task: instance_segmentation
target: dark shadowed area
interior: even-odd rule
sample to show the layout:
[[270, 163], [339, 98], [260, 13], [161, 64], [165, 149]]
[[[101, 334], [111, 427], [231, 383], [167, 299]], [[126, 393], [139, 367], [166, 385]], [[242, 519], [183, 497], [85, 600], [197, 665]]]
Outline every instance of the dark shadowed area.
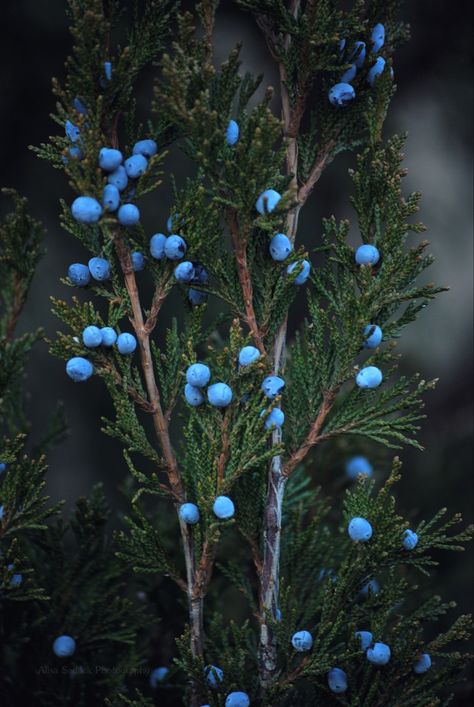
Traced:
[[[403, 450], [405, 476], [398, 490], [400, 505], [417, 521], [443, 506], [463, 513], [466, 522], [472, 520], [472, 184], [472, 6], [470, 2], [447, 3], [443, 0], [406, 2], [405, 17], [412, 25], [412, 42], [398, 50], [394, 75], [398, 86], [386, 132], [408, 132], [405, 163], [409, 171], [404, 188], [424, 193], [420, 218], [426, 223], [436, 260], [428, 279], [450, 287], [407, 331], [398, 348], [404, 355], [402, 368], [407, 374], [419, 370], [424, 378], [440, 378], [436, 391], [429, 395], [421, 436], [426, 452]], [[51, 338], [59, 324], [50, 313], [49, 295], [68, 299], [72, 292], [59, 282], [70, 262], [85, 259], [80, 245], [60, 229], [58, 199], [71, 197], [61, 173], [37, 159], [27, 146], [40, 143], [58, 128], [48, 117], [54, 106], [50, 83], [51, 75], [61, 77], [70, 42], [64, 11], [65, 0], [3, 0], [1, 4], [3, 32], [0, 47], [0, 185], [16, 188], [30, 199], [32, 213], [43, 221], [47, 229], [46, 254], [37, 273], [22, 324], [24, 330], [43, 326]], [[65, 497], [68, 508], [80, 494], [88, 493], [94, 482], [103, 481], [110, 504], [117, 509], [123, 505], [118, 487], [128, 472], [118, 444], [101, 433], [101, 417], [113, 414], [104, 386], [98, 379], [85, 386], [75, 386], [64, 375], [64, 363], [49, 356], [46, 343], [36, 347], [29, 370], [30, 416], [35, 430], [44, 426], [46, 414], [62, 399], [70, 428], [68, 439], [50, 454], [49, 491], [54, 500]], [[319, 244], [321, 218], [334, 213], [337, 218], [353, 217], [348, 198], [350, 186], [347, 170], [353, 163], [353, 155], [341, 155], [326, 171], [303, 214], [299, 239], [310, 250]], [[261, 36], [245, 14], [235, 10], [230, 0], [224, 0], [217, 19], [216, 58], [223, 59], [234, 44], [243, 40], [243, 70], [265, 74], [264, 84], [275, 84], [277, 78]], [[471, 608], [472, 553], [442, 557], [442, 566], [433, 572], [432, 589], [457, 601], [463, 613]], [[145, 201], [143, 223], [150, 234], [163, 229], [171, 203], [171, 180], [165, 179], [160, 197]], [[177, 152], [167, 157], [167, 170], [181, 180], [189, 167]], [[342, 476], [343, 457], [321, 476], [323, 484]], [[152, 82], [144, 80], [139, 97], [140, 110], [147, 112]], [[167, 304], [166, 317], [179, 313], [180, 301], [178, 297]], [[389, 455], [379, 452], [381, 478], [387, 474]], [[469, 704], [469, 685], [461, 688], [456, 704]], [[303, 298], [296, 303], [295, 323], [303, 304]]]

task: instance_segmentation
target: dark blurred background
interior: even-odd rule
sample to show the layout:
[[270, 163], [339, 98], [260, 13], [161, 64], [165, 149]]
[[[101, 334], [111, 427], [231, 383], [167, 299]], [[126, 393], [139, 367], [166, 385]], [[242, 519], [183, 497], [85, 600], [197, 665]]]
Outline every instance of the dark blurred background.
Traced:
[[[436, 260], [427, 279], [450, 286], [450, 291], [440, 296], [408, 330], [400, 344], [404, 372], [420, 371], [424, 378], [440, 377], [437, 389], [427, 397], [427, 419], [420, 434], [426, 452], [403, 450], [405, 476], [398, 490], [401, 507], [417, 521], [445, 505], [452, 511], [462, 511], [466, 522], [472, 519], [472, 136], [472, 2], [426, 1], [405, 3], [404, 18], [412, 24], [412, 39], [395, 56], [396, 94], [385, 134], [408, 131], [405, 189], [423, 191], [421, 218], [429, 227], [428, 234]], [[39, 268], [22, 324], [23, 330], [43, 326], [50, 337], [59, 325], [50, 313], [49, 295], [69, 298], [72, 292], [59, 282], [70, 262], [84, 260], [80, 245], [58, 226], [58, 198], [71, 196], [61, 174], [36, 158], [26, 146], [42, 142], [57, 129], [48, 116], [54, 107], [50, 81], [52, 76], [62, 77], [64, 60], [70, 48], [63, 0], [1, 0], [3, 35], [0, 45], [0, 185], [15, 187], [30, 199], [32, 213], [43, 221], [48, 231], [46, 242], [47, 253]], [[58, 399], [64, 402], [70, 429], [68, 439], [50, 454], [49, 491], [53, 499], [65, 498], [68, 507], [98, 480], [104, 481], [108, 501], [117, 509], [123, 504], [118, 488], [127, 471], [118, 445], [100, 432], [100, 416], [112, 414], [105, 388], [96, 380], [85, 386], [75, 386], [64, 376], [64, 364], [49, 356], [45, 343], [36, 347], [29, 370], [30, 414], [34, 428], [44, 426], [45, 412], [53, 409]], [[343, 154], [325, 173], [302, 217], [299, 239], [310, 249], [318, 244], [321, 218], [335, 212], [337, 217], [353, 217], [348, 201], [350, 182], [346, 173], [354, 158]], [[265, 74], [265, 83], [275, 85], [277, 78], [263, 42], [250, 17], [238, 11], [226, 0], [218, 14], [216, 41], [217, 58], [222, 59], [237, 41], [243, 40], [243, 69]], [[472, 552], [444, 557], [432, 581], [435, 591], [456, 599], [463, 612], [471, 609]], [[170, 181], [166, 182], [158, 199], [149, 200], [144, 210], [144, 224], [150, 233], [163, 229], [171, 203]], [[186, 173], [186, 162], [173, 152], [166, 167], [180, 178]], [[144, 80], [138, 103], [144, 112], [149, 107], [150, 81]], [[379, 475], [387, 474], [388, 458], [381, 454]], [[341, 465], [336, 463], [326, 474], [342, 476]], [[168, 317], [179, 304], [174, 300], [168, 308]]]

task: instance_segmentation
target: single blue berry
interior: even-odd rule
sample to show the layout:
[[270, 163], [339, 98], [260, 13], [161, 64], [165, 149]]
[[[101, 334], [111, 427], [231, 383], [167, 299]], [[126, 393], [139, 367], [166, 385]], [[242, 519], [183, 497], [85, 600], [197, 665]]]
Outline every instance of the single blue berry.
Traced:
[[71, 207], [71, 212], [74, 219], [80, 223], [87, 224], [96, 223], [100, 218], [102, 214], [102, 208], [99, 202], [94, 198], [87, 196], [80, 196], [75, 199]]
[[365, 457], [361, 456], [354, 456], [347, 461], [345, 469], [347, 476], [352, 480], [356, 480], [360, 474], [362, 474], [370, 478], [373, 473], [373, 468], [369, 461]]
[[281, 195], [273, 189], [268, 189], [261, 193], [256, 202], [256, 210], [262, 215], [270, 213], [274, 210], [276, 206], [281, 199]]
[[0, 462], [0, 474], [3, 474], [6, 470], [7, 468], [7, 464], [4, 462]]
[[152, 236], [150, 240], [150, 250], [151, 256], [155, 259], [162, 260], [165, 256], [165, 246], [167, 238], [164, 234], [158, 233]]
[[294, 649], [298, 652], [305, 652], [310, 650], [313, 644], [313, 639], [311, 633], [305, 630], [297, 632], [293, 634], [291, 641]]
[[418, 534], [413, 531], [409, 529], [404, 531], [402, 544], [405, 549], [410, 551], [414, 549], [418, 543]]
[[156, 689], [159, 683], [163, 682], [166, 678], [169, 672], [169, 669], [165, 667], [157, 667], [151, 671], [150, 676], [149, 682], [152, 689]]
[[116, 186], [119, 191], [124, 191], [128, 184], [128, 177], [125, 169], [122, 164], [109, 174], [108, 179], [108, 183]]
[[339, 108], [347, 106], [351, 101], [355, 99], [356, 94], [354, 89], [352, 85], [348, 83], [340, 82], [331, 87], [328, 94], [328, 97], [331, 104]]
[[109, 172], [113, 172], [121, 165], [123, 160], [123, 156], [120, 150], [112, 148], [107, 148], [105, 147], [100, 149], [99, 154], [99, 166], [105, 171]]
[[384, 58], [379, 56], [369, 70], [367, 76], [367, 81], [371, 87], [373, 87], [376, 79], [384, 72], [386, 62]]
[[210, 368], [206, 365], [201, 363], [194, 363], [188, 367], [186, 373], [186, 377], [187, 383], [193, 386], [200, 388], [205, 387], [209, 382], [211, 375]]
[[133, 251], [131, 254], [131, 258], [133, 270], [136, 272], [142, 271], [145, 267], [145, 261], [144, 257], [142, 253], [138, 251]]
[[209, 403], [215, 407], [222, 408], [226, 407], [231, 403], [233, 395], [232, 390], [227, 384], [221, 382], [213, 384], [209, 387], [207, 391], [207, 395]]
[[73, 101], [73, 105], [77, 112], [83, 115], [87, 115], [88, 113], [87, 109], [81, 99], [77, 97], [75, 97]]
[[185, 398], [189, 405], [193, 407], [197, 407], [201, 405], [204, 401], [204, 396], [200, 389], [200, 388], [194, 386], [187, 383], [184, 388], [184, 392]]
[[124, 164], [128, 177], [133, 179], [137, 179], [147, 170], [148, 163], [147, 159], [141, 154], [135, 154], [130, 157], [126, 160]]
[[101, 282], [106, 280], [110, 278], [111, 273], [110, 268], [110, 263], [106, 260], [102, 258], [98, 257], [92, 257], [88, 262], [88, 266], [93, 279]]
[[297, 269], [299, 273], [292, 283], [299, 286], [304, 284], [307, 280], [309, 276], [310, 272], [310, 263], [306, 260], [292, 262], [287, 268], [287, 274], [290, 275]]
[[365, 60], [366, 54], [366, 44], [362, 41], [356, 41], [353, 46], [354, 47], [349, 57], [349, 61], [353, 61], [358, 69], [362, 68]]
[[68, 635], [61, 635], [54, 640], [53, 645], [53, 651], [57, 657], [69, 657], [73, 655], [76, 649], [76, 644], [75, 639]]
[[125, 355], [132, 354], [135, 350], [137, 346], [137, 342], [136, 337], [129, 333], [120, 333], [117, 339], [117, 347], [120, 354]]
[[271, 256], [273, 260], [278, 261], [284, 261], [289, 255], [292, 252], [293, 248], [292, 244], [290, 240], [284, 233], [279, 233], [274, 236], [270, 242], [269, 247], [269, 251]]
[[355, 63], [353, 63], [342, 75], [340, 78], [340, 83], [344, 83], [348, 84], [349, 83], [356, 77], [357, 71], [357, 67]]
[[186, 252], [187, 248], [186, 244], [184, 240], [181, 236], [173, 234], [166, 239], [165, 246], [165, 253], [166, 257], [172, 260], [179, 260], [184, 257]]
[[233, 501], [229, 497], [225, 496], [218, 496], [215, 500], [213, 506], [213, 511], [216, 516], [220, 519], [226, 520], [232, 518], [235, 512], [235, 507]]
[[112, 327], [104, 327], [101, 329], [102, 337], [102, 345], [106, 347], [112, 347], [116, 343], [117, 339], [117, 335], [115, 331]]
[[230, 146], [234, 146], [238, 142], [239, 138], [239, 127], [238, 123], [234, 120], [230, 120], [226, 130], [226, 143]]
[[[265, 428], [268, 429], [276, 428], [280, 429], [283, 425], [285, 420], [285, 415], [283, 411], [278, 408], [274, 408], [266, 418], [264, 424]], [[261, 414], [262, 417], [266, 412], [265, 410]]]
[[225, 703], [225, 707], [249, 707], [250, 703], [250, 699], [246, 693], [238, 691], [236, 691], [229, 694], [226, 699]]
[[373, 639], [373, 634], [369, 631], [356, 631], [354, 635], [356, 639], [359, 643], [362, 650], [365, 651], [372, 645]]
[[373, 532], [371, 524], [364, 518], [356, 517], [352, 518], [348, 526], [348, 533], [350, 537], [353, 541], [360, 542], [367, 542], [372, 536]]
[[346, 692], [348, 688], [347, 676], [344, 670], [337, 667], [330, 669], [327, 675], [327, 679], [329, 688], [333, 693], [340, 694]]
[[[14, 573], [11, 578], [10, 581], [10, 585], [14, 587], [20, 587], [23, 581], [23, 577], [21, 573]], [[7, 568], [10, 572], [14, 570], [14, 564], [8, 564]]]
[[91, 348], [96, 348], [102, 344], [102, 334], [101, 330], [96, 326], [88, 326], [83, 330], [82, 337], [83, 342], [86, 347]]
[[73, 146], [69, 148], [69, 152], [70, 156], [74, 159], [81, 160], [83, 156], [81, 149], [77, 146]]
[[107, 82], [112, 80], [112, 63], [108, 61], [107, 61], [105, 62], [104, 63], [104, 71]]
[[244, 367], [250, 365], [259, 359], [261, 355], [259, 350], [253, 346], [246, 346], [241, 349], [239, 353], [238, 358], [239, 365]]
[[262, 383], [261, 388], [265, 395], [268, 399], [272, 400], [282, 393], [285, 386], [285, 381], [281, 378], [277, 376], [267, 376]]
[[67, 120], [65, 124], [65, 131], [67, 136], [72, 143], [74, 143], [80, 140], [80, 131], [79, 127], [75, 126], [70, 120]]
[[370, 596], [374, 596], [379, 593], [380, 589], [380, 584], [375, 578], [371, 579], [362, 586], [359, 592], [360, 598], [366, 599]]
[[119, 208], [118, 215], [118, 220], [121, 225], [128, 227], [136, 225], [140, 219], [140, 212], [137, 206], [133, 204], [128, 203], [123, 205]]
[[210, 665], [205, 668], [205, 673], [207, 681], [209, 686], [215, 689], [218, 687], [218, 683], [223, 681], [223, 672], [218, 666]]
[[366, 348], [373, 349], [377, 348], [380, 344], [383, 336], [382, 329], [377, 325], [372, 324], [368, 324], [364, 329], [364, 336], [368, 338], [365, 339], [364, 346]]
[[192, 262], [188, 261], [183, 261], [176, 267], [174, 271], [174, 275], [177, 281], [181, 283], [188, 283], [193, 280], [195, 273], [194, 266]]
[[432, 661], [430, 655], [427, 653], [422, 653], [413, 667], [413, 671], [417, 674], [422, 674], [426, 672], [430, 669], [432, 665]]
[[372, 664], [379, 665], [386, 665], [390, 660], [391, 655], [391, 651], [389, 646], [385, 644], [377, 641], [374, 645], [367, 650], [367, 658]]
[[108, 211], [112, 212], [116, 211], [119, 207], [120, 203], [120, 193], [117, 187], [113, 184], [108, 184], [104, 187], [103, 192], [102, 201], [104, 208], [108, 209]]
[[179, 214], [175, 213], [169, 216], [167, 220], [167, 224], [166, 224], [168, 232], [171, 234], [172, 233], [174, 229], [178, 229], [181, 224], [180, 223], [180, 218]]
[[154, 140], [150, 139], [144, 139], [135, 143], [132, 152], [133, 155], [142, 155], [146, 158], [149, 159], [157, 154], [158, 148], [157, 144]]
[[192, 306], [199, 306], [203, 304], [207, 301], [207, 294], [193, 288], [189, 288], [187, 295], [189, 301]]
[[92, 376], [94, 370], [90, 361], [82, 357], [73, 357], [66, 363], [66, 374], [76, 383], [85, 381]]
[[380, 369], [374, 366], [369, 366], [361, 369], [358, 373], [356, 377], [356, 383], [359, 388], [366, 389], [372, 389], [376, 388], [381, 384], [383, 379], [383, 375]]
[[72, 284], [78, 287], [83, 287], [88, 285], [91, 277], [89, 269], [86, 265], [78, 263], [74, 263], [69, 266], [68, 271], [68, 276]]
[[376, 53], [380, 51], [384, 44], [385, 40], [385, 29], [383, 23], [377, 23], [374, 27], [371, 34], [372, 46], [371, 52]]
[[192, 503], [185, 503], [180, 506], [179, 511], [179, 515], [182, 521], [188, 524], [194, 525], [199, 522], [200, 515], [199, 511], [198, 506]]
[[358, 247], [355, 254], [355, 258], [356, 262], [360, 265], [373, 265], [377, 264], [380, 258], [380, 254], [378, 250], [375, 246], [369, 244], [365, 244]]

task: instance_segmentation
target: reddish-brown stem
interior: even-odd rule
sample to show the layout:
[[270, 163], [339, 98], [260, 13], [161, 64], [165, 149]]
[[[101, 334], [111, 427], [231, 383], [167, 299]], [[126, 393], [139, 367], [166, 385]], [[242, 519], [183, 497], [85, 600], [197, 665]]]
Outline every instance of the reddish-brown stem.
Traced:
[[220, 492], [222, 485], [224, 481], [225, 467], [227, 460], [229, 449], [229, 440], [228, 431], [231, 413], [232, 408], [227, 408], [223, 418], [221, 429], [221, 437], [222, 441], [221, 452], [218, 459], [217, 466], [217, 491]]
[[6, 326], [5, 335], [7, 341], [11, 342], [13, 338], [14, 332], [25, 302], [25, 292], [22, 281], [18, 279], [16, 273], [13, 277], [13, 286], [14, 294], [11, 312]]

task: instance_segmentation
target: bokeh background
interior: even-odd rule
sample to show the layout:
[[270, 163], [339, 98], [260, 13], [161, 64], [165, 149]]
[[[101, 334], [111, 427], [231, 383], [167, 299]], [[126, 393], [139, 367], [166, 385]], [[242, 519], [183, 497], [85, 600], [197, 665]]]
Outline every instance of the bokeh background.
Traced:
[[[412, 25], [412, 41], [399, 50], [395, 59], [397, 91], [385, 134], [408, 131], [405, 188], [423, 191], [421, 218], [429, 227], [428, 234], [436, 260], [427, 279], [451, 287], [407, 331], [400, 345], [404, 372], [420, 371], [423, 377], [440, 379], [437, 389], [427, 397], [427, 416], [421, 435], [426, 452], [403, 451], [405, 476], [398, 490], [400, 504], [416, 520], [430, 515], [441, 506], [462, 512], [466, 521], [472, 520], [472, 241], [472, 3], [465, 0], [452, 4], [442, 0], [406, 1], [403, 15]], [[61, 174], [36, 158], [26, 146], [42, 142], [57, 129], [48, 116], [55, 106], [49, 83], [52, 75], [61, 77], [70, 42], [64, 11], [66, 0], [1, 0], [3, 35], [0, 48], [0, 185], [14, 187], [29, 198], [32, 212], [47, 226], [46, 255], [39, 267], [21, 326], [24, 330], [43, 326], [50, 337], [59, 325], [50, 313], [49, 295], [67, 298], [72, 293], [59, 281], [72, 261], [85, 259], [78, 243], [60, 229], [58, 222], [58, 199], [71, 197]], [[123, 503], [118, 487], [127, 472], [118, 444], [101, 433], [101, 417], [112, 413], [105, 389], [98, 380], [84, 386], [73, 386], [65, 376], [63, 363], [49, 356], [46, 344], [37, 345], [31, 361], [28, 382], [30, 416], [35, 430], [44, 426], [45, 412], [53, 409], [59, 399], [64, 402], [70, 429], [67, 440], [50, 453], [49, 492], [54, 499], [66, 498], [66, 510], [97, 481], [103, 481], [110, 504], [119, 510]], [[325, 173], [302, 217], [299, 239], [310, 249], [318, 244], [322, 216], [351, 217], [347, 171], [354, 157], [344, 154]], [[230, 0], [225, 0], [217, 17], [216, 56], [222, 59], [237, 41], [243, 40], [243, 69], [265, 74], [265, 84], [276, 85], [277, 78], [261, 37], [248, 16], [236, 10]], [[472, 552], [440, 557], [442, 563], [431, 582], [436, 591], [457, 601], [462, 612], [472, 609]], [[150, 233], [163, 229], [171, 203], [171, 187], [166, 180], [159, 198], [147, 202], [143, 221]], [[186, 174], [187, 164], [178, 154], [172, 153], [166, 167], [180, 179]], [[139, 88], [139, 104], [144, 112], [149, 106], [150, 77]], [[333, 459], [323, 478], [342, 476], [341, 463]], [[469, 684], [460, 689], [456, 704], [468, 704]], [[381, 454], [379, 475], [387, 474], [388, 460]], [[177, 299], [168, 309], [167, 317], [180, 305]]]

